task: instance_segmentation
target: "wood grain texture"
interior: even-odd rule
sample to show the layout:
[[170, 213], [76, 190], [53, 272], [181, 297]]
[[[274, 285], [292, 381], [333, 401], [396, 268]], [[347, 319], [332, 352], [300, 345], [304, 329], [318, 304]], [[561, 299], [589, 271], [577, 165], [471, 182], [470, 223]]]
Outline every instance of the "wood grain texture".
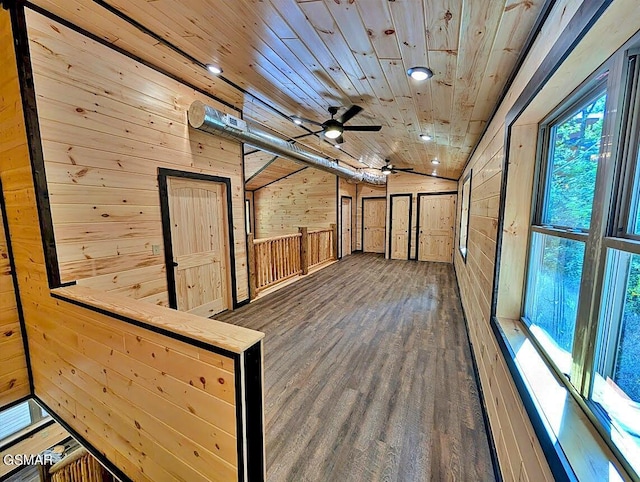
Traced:
[[[465, 264], [458, 249], [454, 249], [454, 263], [460, 287], [462, 303], [468, 319], [470, 336], [476, 358], [501, 471], [506, 479], [521, 480], [554, 480], [542, 450], [515, 387], [489, 324], [493, 282], [502, 171], [504, 156], [505, 116], [581, 3], [571, 0], [564, 0], [556, 3], [505, 99], [501, 105], [462, 175], [457, 195], [461, 197], [462, 181], [472, 169], [472, 180], [467, 259]], [[521, 239], [521, 225], [528, 223], [529, 211], [517, 207], [520, 198], [530, 195], [530, 185], [527, 180], [519, 177], [518, 186], [510, 195], [507, 205], [513, 200], [515, 212], [527, 218], [514, 224], [512, 215], [504, 230], [513, 230], [513, 235], [507, 233], [507, 238]], [[526, 139], [515, 140], [511, 147], [524, 153], [530, 149], [533, 137], [525, 127]], [[516, 173], [529, 171], [536, 158], [518, 159], [514, 166]], [[459, 243], [460, 210], [458, 210], [456, 224], [456, 247]], [[521, 278], [515, 269], [512, 278], [514, 284]], [[515, 297], [511, 296], [512, 303], [505, 310], [514, 310]], [[546, 104], [549, 109], [558, 102], [552, 100]]]
[[[5, 235], [2, 213], [0, 210], [0, 408], [24, 397], [30, 393], [29, 380], [26, 357], [18, 312], [15, 292], [6, 236]], [[4, 119], [0, 118], [0, 125]]]
[[[164, 257], [157, 177], [159, 167], [216, 175], [231, 178], [237, 286], [238, 301], [248, 298], [241, 154], [241, 144], [189, 129], [186, 120], [186, 111], [193, 100], [199, 99], [212, 105], [214, 101], [171, 79], [34, 12], [27, 11], [27, 17], [40, 127], [43, 143], [47, 180], [52, 193], [51, 206], [63, 282], [102, 277], [106, 275], [133, 278], [126, 294], [155, 303], [166, 304], [166, 283], [162, 289]], [[136, 289], [138, 284], [155, 282], [153, 291]], [[131, 277], [147, 267], [143, 279]], [[233, 112], [222, 104], [214, 104], [217, 109]], [[153, 281], [147, 276], [154, 272], [161, 276]], [[100, 287], [100, 281], [90, 282], [93, 286]]]
[[418, 218], [417, 251], [416, 258], [420, 261], [428, 261], [453, 263], [453, 255], [454, 223], [456, 215], [456, 194], [420, 196], [418, 200], [419, 210]]
[[472, 372], [470, 355], [452, 267], [445, 264], [384, 260], [381, 255], [355, 254], [234, 312], [222, 315], [223, 320], [266, 332], [265, 383], [268, 477], [269, 481], [314, 480], [410, 481], [416, 480], [494, 480], [477, 390]]
[[[387, 206], [388, 216], [390, 216], [389, 204], [391, 195], [396, 194], [412, 194], [412, 218], [410, 221], [411, 248], [410, 257], [413, 259], [416, 253], [415, 246], [417, 219], [417, 193], [449, 192], [457, 190], [457, 182], [415, 174], [398, 172], [400, 173], [390, 175], [387, 184], [387, 198], [388, 202]], [[389, 233], [390, 219], [387, 219], [387, 230], [385, 239], [389, 240]]]
[[[35, 199], [43, 194], [36, 191], [31, 173], [31, 162], [25, 127], [9, 12], [0, 10], [0, 47], [7, 62], [0, 75], [5, 102], [0, 113], [0, 125], [13, 133], [9, 142], [0, 137], [0, 157], [9, 161], [0, 163], [0, 170], [6, 202], [8, 225], [15, 248], [15, 262], [29, 344], [35, 394], [72, 428], [134, 481], [182, 480], [201, 481], [238, 479], [237, 437], [246, 435], [236, 433], [236, 381], [234, 358], [218, 354], [125, 322], [118, 318], [56, 299], [52, 296], [49, 287]], [[97, 291], [75, 285], [76, 295], [104, 304], [102, 297], [111, 297], [111, 308], [127, 309], [131, 317], [146, 317], [148, 324], [159, 324], [170, 330], [189, 331], [197, 337], [210, 332], [217, 325], [234, 331], [238, 328], [135, 300], [122, 295]]]
[[307, 227], [311, 229], [324, 229], [337, 220], [337, 185], [336, 176], [313, 168], [308, 168], [254, 192], [254, 197], [256, 232], [256, 238], [267, 238], [287, 234], [297, 233], [298, 227]]
[[[90, 0], [72, 0], [62, 3], [51, 0], [35, 0], [37, 4], [93, 32], [100, 37], [176, 74], [242, 108], [247, 118], [263, 123], [292, 139], [306, 131], [209, 74], [203, 68], [183, 58], [161, 41], [168, 41], [201, 63], [214, 62], [224, 66], [226, 76], [251, 94], [264, 98], [286, 115], [300, 115], [320, 122], [328, 119], [327, 106], [358, 103], [367, 109], [357, 123], [383, 125], [383, 130], [376, 135], [348, 132], [348, 150], [354, 157], [335, 152], [332, 146], [311, 135], [300, 142], [319, 149], [326, 155], [364, 168], [357, 159], [368, 158], [379, 168], [390, 154], [398, 165], [428, 171], [430, 159], [437, 156], [441, 159], [440, 173], [454, 178], [459, 174], [503, 88], [544, 1], [540, 0], [425, 0], [311, 1], [273, 0], [257, 2], [250, 0], [206, 0], [185, 5], [175, 0], [146, 2], [110, 1], [110, 5], [155, 33], [156, 37], [146, 35]], [[407, 78], [406, 69], [418, 65], [430, 66], [435, 74], [433, 83], [419, 83]], [[417, 136], [425, 131], [437, 141], [426, 145]]]

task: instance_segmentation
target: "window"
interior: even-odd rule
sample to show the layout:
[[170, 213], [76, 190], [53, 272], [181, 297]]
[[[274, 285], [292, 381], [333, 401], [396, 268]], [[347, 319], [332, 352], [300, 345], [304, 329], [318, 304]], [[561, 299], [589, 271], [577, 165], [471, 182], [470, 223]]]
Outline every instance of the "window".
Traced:
[[471, 188], [471, 181], [472, 171], [470, 171], [463, 181], [462, 190], [462, 194], [461, 211], [459, 231], [459, 249], [462, 256], [466, 263], [468, 241], [469, 220], [470, 212]]
[[41, 407], [32, 400], [28, 400], [0, 412], [0, 445], [3, 445], [8, 439], [13, 437], [18, 433], [43, 419], [48, 417], [47, 413], [43, 411]]
[[544, 143], [540, 165], [538, 197], [530, 244], [528, 278], [524, 318], [534, 336], [559, 371], [570, 378], [573, 359], [573, 347], [577, 319], [586, 244], [591, 222], [607, 95], [604, 82], [600, 81], [552, 117], [549, 122], [541, 127], [541, 136]]
[[598, 430], [633, 478], [640, 473], [640, 51], [619, 52], [608, 64], [544, 121], [540, 128], [539, 162], [530, 231], [527, 276], [522, 318], [538, 348], [564, 383], [570, 385], [588, 408]]

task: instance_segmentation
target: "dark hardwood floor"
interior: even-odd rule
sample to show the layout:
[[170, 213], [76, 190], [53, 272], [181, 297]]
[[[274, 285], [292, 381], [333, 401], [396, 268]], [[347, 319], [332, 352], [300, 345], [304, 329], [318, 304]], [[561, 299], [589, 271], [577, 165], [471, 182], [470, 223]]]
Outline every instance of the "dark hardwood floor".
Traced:
[[268, 481], [484, 481], [495, 480], [453, 269], [451, 265], [410, 261], [388, 261], [377, 255], [354, 254], [314, 274], [219, 319], [265, 332], [265, 404]]

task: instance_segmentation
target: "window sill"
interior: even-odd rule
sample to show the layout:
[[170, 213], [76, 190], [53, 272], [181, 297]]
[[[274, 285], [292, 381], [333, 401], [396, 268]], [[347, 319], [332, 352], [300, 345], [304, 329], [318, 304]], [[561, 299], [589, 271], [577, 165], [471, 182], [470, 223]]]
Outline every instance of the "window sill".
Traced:
[[[530, 339], [521, 321], [502, 318], [494, 318], [496, 333], [519, 391], [555, 476], [564, 475], [561, 479], [570, 480], [609, 482], [629, 480], [613, 454], [580, 406], [565, 386], [559, 382]], [[558, 474], [558, 470], [563, 470], [565, 474]], [[558, 462], [554, 466], [552, 458]]]

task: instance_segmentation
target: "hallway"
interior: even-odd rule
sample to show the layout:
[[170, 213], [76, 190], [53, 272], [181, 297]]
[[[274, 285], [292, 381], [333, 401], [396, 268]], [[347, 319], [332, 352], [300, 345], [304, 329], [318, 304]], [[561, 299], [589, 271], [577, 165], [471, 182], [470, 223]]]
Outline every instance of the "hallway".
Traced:
[[267, 466], [268, 481], [336, 481], [341, 480], [384, 481], [463, 480], [484, 481], [495, 480], [453, 268], [448, 264], [407, 261], [387, 261], [378, 255], [356, 254], [240, 309], [216, 318], [265, 332], [265, 403]]

